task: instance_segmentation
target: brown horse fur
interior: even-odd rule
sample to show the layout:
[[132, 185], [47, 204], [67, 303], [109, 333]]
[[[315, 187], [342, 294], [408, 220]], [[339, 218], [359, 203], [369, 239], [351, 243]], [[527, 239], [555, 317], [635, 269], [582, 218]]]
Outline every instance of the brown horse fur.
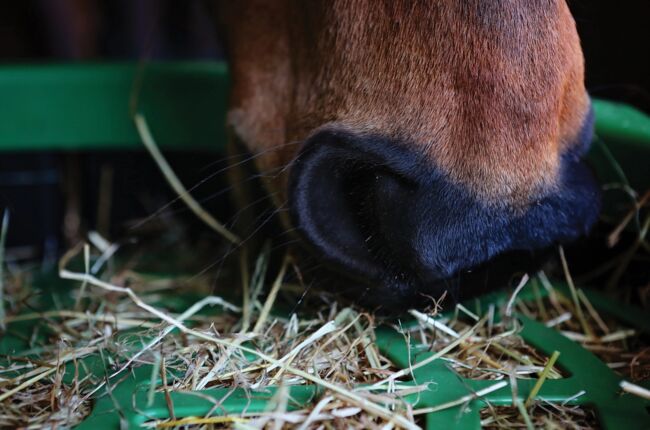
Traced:
[[220, 3], [220, 15], [230, 62], [232, 89], [228, 122], [236, 135], [257, 158], [257, 166], [261, 172], [277, 172], [266, 182], [279, 204], [286, 199], [286, 172], [302, 141], [319, 129], [334, 126], [357, 133], [370, 133], [408, 142], [453, 181], [462, 184], [481, 200], [522, 207], [553, 187], [557, 177], [560, 157], [579, 130], [590, 105], [583, 83], [583, 60], [575, 25], [564, 0], [449, 0], [427, 1], [384, 0], [251, 0]]

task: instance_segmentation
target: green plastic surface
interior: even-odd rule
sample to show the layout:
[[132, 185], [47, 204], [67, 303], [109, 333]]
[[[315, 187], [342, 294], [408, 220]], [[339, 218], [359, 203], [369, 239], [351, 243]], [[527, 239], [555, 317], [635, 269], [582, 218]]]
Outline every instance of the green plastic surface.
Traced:
[[[12, 66], [0, 68], [0, 115], [0, 150], [65, 150], [140, 149], [141, 145], [129, 116], [129, 99], [133, 93], [136, 65], [111, 65]], [[225, 141], [223, 125], [228, 80], [226, 66], [214, 63], [148, 64], [143, 70], [139, 109], [144, 111], [161, 146], [167, 149], [219, 150]], [[594, 355], [554, 330], [520, 315], [522, 337], [533, 346], [548, 355], [555, 350], [561, 351], [559, 365], [571, 375], [567, 378], [545, 381], [538, 397], [553, 402], [562, 402], [572, 398], [571, 403], [592, 406], [605, 429], [650, 428], [649, 402], [621, 392], [618, 385], [621, 379]], [[632, 107], [600, 100], [593, 100], [599, 142], [592, 153], [599, 174], [610, 175], [601, 155], [610, 152], [624, 168], [627, 179], [641, 190], [650, 186], [650, 118]], [[164, 393], [155, 393], [152, 404], [148, 404], [147, 394], [152, 372], [152, 366], [143, 366], [110, 381], [111, 391], [101, 390], [96, 394], [92, 414], [77, 428], [96, 430], [139, 427], [145, 421], [170, 417]], [[257, 392], [226, 389], [203, 390], [200, 394], [171, 392], [176, 417], [201, 416], [214, 409], [214, 401], [225, 399], [213, 414], [222, 415], [264, 411], [275, 392], [272, 388]], [[416, 370], [413, 376], [416, 383], [431, 382], [431, 390], [405, 398], [419, 408], [438, 405], [456, 399], [495, 382], [464, 379], [445, 365], [445, 361], [437, 360]], [[496, 405], [512, 405], [511, 387], [507, 386], [469, 404], [426, 415], [426, 427], [432, 429], [478, 429], [479, 413], [486, 401]], [[428, 357], [421, 344], [407, 345], [401, 334], [387, 327], [380, 327], [377, 333], [377, 346], [400, 368]], [[586, 292], [596, 308], [646, 333], [650, 333], [650, 319], [643, 311], [620, 305], [596, 293]], [[321, 393], [315, 386], [295, 386], [290, 388], [291, 401], [288, 409], [301, 408], [315, 401]], [[107, 357], [94, 355], [82, 359], [81, 372], [104, 378], [108, 373]], [[27, 347], [22, 339], [7, 334], [0, 342], [0, 354], [16, 353]], [[518, 397], [523, 400], [527, 396], [536, 380], [518, 380]], [[505, 300], [501, 293], [482, 298], [482, 306]], [[73, 379], [73, 368], [71, 362], [63, 377], [66, 383]], [[21, 330], [17, 322], [8, 332]], [[587, 391], [584, 395], [573, 398], [581, 390]]]
[[646, 147], [650, 141], [650, 117], [638, 110], [628, 105], [597, 99], [593, 99], [592, 103], [596, 119], [595, 129], [598, 135], [606, 141], [623, 142], [628, 145], [637, 145]]
[[[564, 379], [546, 380], [536, 398], [552, 402], [587, 406], [594, 409], [602, 427], [606, 429], [650, 429], [649, 401], [621, 392], [619, 384], [622, 379], [595, 355], [553, 329], [522, 315], [515, 315], [521, 326], [520, 336], [529, 344], [548, 356], [555, 350], [562, 352], [557, 364], [568, 375]], [[92, 412], [77, 428], [95, 430], [111, 430], [121, 428], [138, 428], [147, 421], [171, 418], [165, 393], [157, 392], [149, 399], [149, 391], [153, 366], [144, 365], [107, 380], [110, 390], [101, 389], [95, 397]], [[267, 411], [277, 388], [269, 387], [259, 390], [222, 388], [203, 390], [199, 392], [169, 392], [175, 418], [205, 415], [209, 413], [213, 416], [262, 412]], [[414, 371], [411, 380], [401, 385], [429, 383], [429, 389], [403, 398], [417, 408], [432, 407], [452, 401], [493, 385], [495, 381], [465, 379], [451, 369], [444, 360], [436, 360]], [[508, 385], [481, 398], [453, 408], [427, 414], [425, 420], [427, 429], [460, 429], [473, 430], [480, 428], [480, 411], [488, 402], [494, 406], [512, 406], [512, 388]], [[409, 345], [401, 333], [386, 325], [376, 330], [376, 340], [379, 350], [399, 368], [406, 368], [430, 357], [429, 346], [413, 342]], [[619, 304], [597, 292], [584, 290], [590, 301], [600, 313], [612, 316], [628, 326], [650, 334], [650, 321], [646, 313], [639, 309]], [[69, 362], [62, 377], [62, 383], [71, 384], [75, 377], [82, 379], [88, 375], [94, 375], [98, 381], [104, 380], [113, 370], [108, 362], [109, 357], [95, 354], [79, 360], [77, 364]], [[311, 385], [289, 386], [290, 400], [288, 410], [300, 409], [314, 403], [322, 393], [321, 388]], [[491, 304], [502, 305], [509, 297], [504, 293], [494, 293], [465, 305], [480, 314]], [[10, 334], [0, 342], [0, 354], [15, 353], [28, 347], [25, 341], [17, 338], [10, 339]], [[517, 399], [525, 401], [535, 383], [536, 379], [517, 379]], [[528, 287], [518, 295], [521, 300], [533, 300], [534, 292]], [[52, 288], [58, 291], [72, 287], [65, 281], [58, 281]], [[568, 295], [568, 288], [559, 284], [555, 288]], [[20, 326], [9, 326], [9, 333], [20, 331]], [[585, 394], [576, 396], [583, 389]], [[159, 378], [153, 382], [160, 384]]]
[[167, 149], [198, 149], [216, 151], [221, 150], [225, 141], [224, 128], [228, 82], [227, 69], [224, 63], [205, 62], [201, 63], [155, 63], [139, 68], [134, 64], [18, 66], [0, 66], [0, 150], [68, 150], [143, 149], [130, 115], [130, 103], [133, 96], [138, 93], [138, 109], [145, 114], [151, 127], [155, 132], [158, 144]]
[[[561, 352], [557, 365], [570, 375], [566, 378], [545, 381], [536, 398], [552, 402], [587, 406], [595, 410], [601, 426], [606, 429], [650, 429], [649, 401], [627, 394], [622, 394], [619, 385], [621, 378], [593, 354], [555, 330], [522, 315], [517, 315], [523, 329], [518, 333], [527, 343], [549, 356], [556, 350]], [[493, 385], [494, 381], [468, 379], [461, 377], [447, 366], [443, 360], [437, 360], [415, 371], [413, 376], [416, 381], [433, 381], [438, 388], [418, 394], [417, 407], [427, 407], [439, 405], [462, 397]], [[512, 387], [508, 386], [460, 406], [429, 414], [426, 420], [427, 429], [454, 428], [471, 430], [480, 428], [480, 411], [488, 402], [495, 406], [511, 406], [513, 402]], [[412, 345], [410, 354], [402, 336], [393, 330], [384, 329], [376, 335], [379, 348], [399, 367], [409, 367], [409, 357], [414, 364], [433, 354], [432, 352], [418, 353], [422, 346]], [[602, 313], [616, 315], [621, 321], [641, 330], [647, 330], [647, 316], [636, 309], [615, 303], [595, 292], [585, 290], [588, 297]], [[522, 401], [526, 400], [535, 383], [535, 379], [517, 379], [517, 398]], [[492, 303], [507, 300], [506, 296], [494, 295], [482, 301]], [[585, 394], [576, 397], [583, 389]]]
[[[595, 126], [596, 138], [590, 156], [601, 176], [601, 181], [623, 183], [640, 192], [647, 190], [650, 186], [650, 116], [628, 105], [595, 99], [592, 102], [596, 119]], [[607, 154], [603, 154], [603, 145], [606, 145], [606, 149], [622, 168], [618, 170], [614, 169]]]

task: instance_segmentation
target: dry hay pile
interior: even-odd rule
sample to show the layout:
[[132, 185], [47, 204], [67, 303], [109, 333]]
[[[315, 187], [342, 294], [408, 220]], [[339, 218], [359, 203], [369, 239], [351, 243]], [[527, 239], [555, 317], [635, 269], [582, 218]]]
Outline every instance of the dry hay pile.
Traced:
[[[282, 284], [282, 273], [273, 282], [268, 296], [262, 296], [265, 261], [260, 259], [246, 289], [249, 293], [243, 307], [209, 294], [209, 277], [158, 277], [142, 274], [132, 268], [105, 271], [100, 279], [89, 273], [68, 271], [65, 267], [73, 258], [84, 259], [90, 264], [101, 260], [109, 247], [103, 247], [103, 251], [86, 246], [83, 253], [78, 248], [65, 256], [62, 263], [61, 277], [81, 280], [76, 287], [68, 292], [71, 306], [45, 312], [32, 312], [19, 306], [34, 294], [23, 272], [7, 290], [16, 300], [17, 305], [6, 319], [6, 323], [33, 322], [33, 331], [22, 336], [36, 339], [45, 325], [47, 333], [32, 349], [36, 356], [19, 352], [7, 358], [10, 364], [0, 371], [0, 427], [50, 428], [58, 425], [71, 426], [78, 423], [91, 411], [91, 395], [105, 387], [106, 379], [93, 377], [75, 378], [73, 384], [64, 385], [61, 380], [65, 365], [99, 353], [107, 362], [107, 375], [112, 376], [128, 373], [131, 368], [150, 364], [168, 379], [157, 390], [198, 390], [221, 387], [235, 387], [260, 391], [269, 386], [289, 386], [308, 383], [323, 385], [328, 394], [320, 400], [317, 413], [310, 415], [310, 411], [271, 411], [246, 418], [246, 423], [232, 421], [229, 425], [262, 427], [284, 422], [288, 425], [309, 421], [316, 423], [326, 420], [335, 426], [352, 424], [356, 428], [369, 428], [382, 425], [391, 420], [394, 412], [384, 405], [391, 404], [405, 416], [408, 408], [398, 398], [420, 387], [386, 394], [352, 391], [354, 386], [380, 380], [395, 371], [373, 344], [375, 321], [371, 315], [351, 308], [339, 308], [337, 303], [323, 294], [310, 304], [306, 319], [294, 314], [287, 318], [274, 315], [272, 308], [279, 295], [295, 294], [295, 286]], [[178, 291], [204, 298], [178, 313], [165, 309], [165, 300], [173, 300]], [[279, 408], [286, 407], [286, 398], [275, 400]], [[403, 426], [414, 420], [401, 417]]]
[[[71, 306], [40, 313], [15, 307], [5, 322], [34, 321], [34, 331], [23, 336], [38, 338], [45, 325], [49, 328], [40, 343], [34, 342], [32, 354], [8, 357], [10, 364], [0, 372], [0, 427], [46, 428], [75, 425], [91, 410], [91, 396], [103, 387], [107, 380], [93, 377], [75, 378], [73, 384], [62, 384], [63, 366], [94, 353], [106, 357], [108, 375], [114, 376], [144, 364], [150, 364], [168, 379], [155, 390], [199, 390], [218, 387], [237, 387], [255, 391], [270, 386], [286, 387], [298, 384], [318, 384], [326, 392], [310, 410], [287, 411], [286, 390], [279, 390], [268, 413], [235, 415], [222, 426], [244, 428], [282, 428], [302, 425], [306, 428], [359, 428], [414, 427], [423, 424], [411, 406], [400, 399], [404, 395], [428, 389], [427, 383], [414, 387], [400, 387], [397, 376], [408, 376], [408, 370], [397, 369], [378, 351], [373, 341], [377, 322], [373, 315], [352, 307], [340, 307], [335, 298], [321, 292], [313, 293], [301, 316], [282, 317], [271, 311], [278, 303], [300, 299], [301, 287], [281, 282], [291, 266], [288, 258], [270, 285], [264, 285], [266, 260], [260, 256], [244, 290], [247, 294], [243, 306], [209, 294], [211, 287], [208, 276], [182, 277], [161, 277], [140, 273], [132, 263], [122, 269], [113, 262], [99, 276], [67, 269], [75, 260], [87, 268], [98, 261], [108, 263], [110, 246], [100, 244], [99, 248], [86, 246], [69, 253], [62, 259], [61, 276], [79, 281], [76, 287], [68, 291]], [[478, 379], [506, 380], [513, 372], [519, 378], [535, 378], [545, 371], [545, 378], [561, 378], [561, 371], [549, 364], [549, 359], [525, 343], [511, 324], [493, 319], [498, 309], [490, 309], [482, 318], [460, 304], [449, 317], [442, 318], [434, 307], [429, 313], [410, 311], [416, 323], [396, 326], [406, 336], [430, 346], [433, 351], [449, 350], [440, 357], [463, 376]], [[578, 294], [580, 311], [573, 300], [553, 288], [543, 275], [532, 281], [549, 293], [527, 303], [513, 296], [505, 312], [516, 311], [547, 323], [591, 350], [630, 380], [646, 380], [650, 363], [647, 349], [639, 348], [638, 333], [613, 321], [605, 321], [582, 294]], [[538, 401], [531, 403], [526, 415], [535, 426], [589, 428], [595, 424], [594, 414], [588, 410]], [[518, 408], [490, 407], [482, 411], [482, 422], [487, 428], [522, 427], [526, 424]], [[179, 291], [205, 298], [175, 313], [163, 305]], [[30, 281], [22, 272], [7, 285], [8, 292], [28, 304]], [[204, 417], [148, 423], [152, 426], [210, 428]], [[360, 384], [373, 384], [381, 390], [359, 389]], [[380, 381], [397, 380], [389, 391]]]
[[[456, 348], [454, 354], [447, 354], [442, 358], [450, 363], [452, 368], [466, 378], [500, 380], [514, 372], [518, 379], [537, 378], [549, 359], [527, 343], [517, 333], [517, 326], [500, 321], [495, 323], [495, 315], [499, 312], [491, 305], [485, 317], [481, 318], [472, 311], [458, 304], [452, 317], [432, 319], [427, 315], [414, 310], [409, 311], [420, 323], [419, 328], [411, 333], [420, 342], [426, 345], [434, 345], [436, 349], [443, 348], [458, 340], [459, 333], [473, 332], [471, 337]], [[537, 278], [530, 280], [535, 295], [534, 299], [525, 300], [515, 299], [512, 303], [512, 310], [560, 331], [563, 335], [577, 342], [597, 356], [612, 369], [628, 380], [638, 382], [650, 379], [650, 351], [640, 331], [628, 327], [615, 319], [602, 317], [581, 290], [575, 290], [578, 304], [568, 295], [554, 287], [541, 271]], [[561, 370], [553, 368], [548, 376], [551, 380], [563, 377]]]

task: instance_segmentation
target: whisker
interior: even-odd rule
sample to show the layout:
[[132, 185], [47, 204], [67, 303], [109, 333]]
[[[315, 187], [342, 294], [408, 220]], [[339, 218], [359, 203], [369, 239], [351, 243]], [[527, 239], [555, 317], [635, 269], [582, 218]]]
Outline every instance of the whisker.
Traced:
[[[225, 172], [229, 169], [239, 166], [258, 157], [277, 150], [284, 146], [295, 144], [299, 142], [293, 142], [268, 149], [252, 155], [238, 162], [219, 169], [200, 180], [192, 186], [186, 189], [188, 194], [203, 184], [220, 174]], [[177, 196], [153, 213], [131, 227], [131, 229], [136, 229], [155, 218], [166, 209], [181, 199], [181, 196]], [[281, 167], [274, 167], [263, 172], [258, 173], [259, 177], [261, 177], [268, 172], [278, 169], [280, 169], [280, 174], [284, 169]]]
[[224, 255], [208, 265], [202, 269], [196, 274], [189, 279], [193, 279], [198, 278], [214, 267], [219, 264], [223, 264], [224, 261], [234, 253], [244, 246], [260, 229], [278, 213], [279, 208], [271, 212], [271, 213], [256, 229], [245, 238], [243, 238], [239, 244], [233, 246], [232, 244], [228, 245], [233, 249], [228, 250]]
[[278, 150], [283, 149], [289, 146], [295, 145], [302, 142], [298, 141], [289, 142], [268, 148], [256, 153], [248, 153], [244, 152], [230, 155], [214, 161], [210, 163], [203, 167], [200, 171], [207, 170], [217, 164], [234, 159], [247, 156], [247, 158], [241, 161], [244, 162], [251, 161], [256, 158]]
[[[130, 227], [131, 230], [136, 229], [158, 217], [167, 217], [184, 212], [189, 211], [189, 208], [185, 207], [172, 211], [168, 212], [163, 215], [163, 212], [176, 202], [180, 198], [176, 198], [167, 203], [154, 212]], [[231, 184], [217, 192], [202, 199], [196, 199], [201, 203], [205, 203], [226, 193], [232, 190], [236, 185]], [[238, 186], [246, 182], [264, 177], [266, 173], [281, 168], [275, 167], [262, 172], [251, 175], [244, 179], [238, 182]]]
[[[282, 207], [280, 207], [270, 212], [269, 216], [262, 221], [253, 231], [250, 235], [246, 236], [248, 237], [242, 241], [242, 245], [245, 241], [249, 240], [260, 230], [276, 215], [281, 212]], [[256, 221], [260, 219], [263, 215], [263, 214], [259, 217], [258, 217]]]
[[293, 239], [274, 245], [271, 249], [271, 251], [275, 251], [284, 247], [291, 244], [300, 242], [302, 240], [300, 239]]
[[[253, 207], [278, 194], [277, 192], [273, 193], [267, 193], [263, 196], [249, 203], [241, 208], [231, 216], [229, 221], [226, 224], [230, 227], [236, 224], [239, 219], [243, 214], [247, 210]], [[255, 219], [255, 223], [259, 218], [259, 217]]]
[[304, 290], [300, 296], [289, 314], [290, 315], [295, 314], [297, 310], [304, 301], [305, 298], [308, 293], [309, 291], [310, 293], [311, 288], [314, 284], [314, 282], [313, 281], [306, 285]]

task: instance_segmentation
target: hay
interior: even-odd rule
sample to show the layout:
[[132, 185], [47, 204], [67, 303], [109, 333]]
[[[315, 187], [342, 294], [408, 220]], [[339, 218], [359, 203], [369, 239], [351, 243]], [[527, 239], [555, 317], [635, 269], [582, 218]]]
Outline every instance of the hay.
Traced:
[[[448, 320], [436, 314], [410, 310], [416, 322], [404, 331], [436, 351], [431, 357], [406, 369], [396, 369], [377, 349], [373, 342], [377, 321], [373, 315], [352, 307], [342, 307], [325, 293], [313, 293], [303, 315], [282, 316], [271, 311], [281, 296], [295, 300], [300, 292], [282, 281], [289, 266], [287, 258], [270, 286], [271, 293], [262, 301], [249, 287], [249, 329], [244, 331], [243, 309], [227, 299], [206, 294], [208, 280], [200, 277], [159, 278], [141, 273], [132, 264], [122, 269], [116, 263], [96, 276], [90, 273], [91, 263], [101, 260], [108, 247], [78, 246], [61, 259], [60, 276], [80, 282], [69, 294], [70, 309], [51, 310], [43, 313], [14, 310], [5, 320], [6, 324], [33, 321], [48, 325], [56, 337], [37, 347], [38, 358], [10, 357], [10, 365], [0, 373], [0, 426], [20, 426], [42, 428], [79, 423], [90, 410], [90, 399], [106, 382], [90, 377], [66, 385], [61, 382], [61, 373], [65, 364], [98, 352], [111, 357], [112, 378], [146, 363], [165, 370], [167, 381], [151, 390], [184, 391], [223, 387], [259, 390], [269, 386], [287, 387], [298, 384], [318, 384], [326, 393], [308, 410], [286, 411], [286, 398], [279, 398], [274, 411], [236, 417], [179, 417], [147, 424], [161, 428], [218, 425], [252, 428], [317, 427], [325, 422], [328, 427], [377, 428], [387, 425], [417, 429], [419, 415], [460, 405], [504, 386], [511, 375], [524, 378], [555, 379], [563, 376], [550, 359], [522, 341], [515, 320], [494, 320], [498, 310], [492, 308], [481, 317], [460, 305]], [[628, 349], [639, 333], [600, 316], [579, 289], [569, 298], [549, 284], [543, 274], [539, 278], [549, 294], [534, 301], [524, 301], [513, 295], [505, 307], [542, 321], [586, 346], [631, 381], [645, 379], [650, 365], [650, 353]], [[400, 387], [399, 380], [434, 359], [442, 359], [464, 377], [496, 381], [486, 390], [433, 407], [414, 410], [399, 399], [408, 392], [428, 389], [427, 384], [417, 387]], [[509, 408], [488, 408], [481, 413], [486, 427], [559, 426], [566, 418], [574, 420], [577, 428], [587, 428], [591, 413], [578, 408], [533, 402], [533, 394], [527, 403]], [[207, 297], [176, 313], [159, 304], [179, 290]], [[583, 321], [576, 317], [576, 302], [584, 308]], [[77, 261], [84, 272], [67, 269]], [[391, 384], [398, 386], [395, 391], [387, 390]], [[367, 383], [367, 390], [354, 388]], [[206, 313], [208, 306], [218, 307]], [[76, 309], [83, 302], [83, 311]]]
[[481, 427], [488, 430], [505, 429], [539, 429], [558, 430], [567, 429], [582, 430], [600, 428], [595, 411], [588, 408], [573, 406], [560, 406], [550, 403], [542, 402], [525, 411], [529, 420], [527, 424], [522, 418], [522, 412], [515, 406], [502, 406], [485, 408], [481, 412]]
[[[111, 378], [142, 364], [161, 365], [176, 376], [167, 380], [164, 386], [171, 390], [192, 390], [222, 387], [238, 387], [257, 391], [271, 385], [287, 386], [307, 383], [320, 385], [337, 400], [328, 406], [326, 415], [338, 420], [356, 420], [355, 416], [366, 412], [368, 421], [383, 425], [391, 422], [403, 428], [418, 428], [406, 416], [407, 405], [396, 406], [400, 391], [385, 396], [396, 409], [390, 411], [367, 392], [351, 389], [357, 385], [376, 381], [391, 371], [389, 362], [380, 355], [373, 343], [375, 322], [372, 316], [351, 308], [339, 309], [326, 300], [306, 320], [294, 315], [287, 319], [270, 313], [277, 295], [270, 294], [264, 303], [249, 297], [254, 330], [240, 331], [240, 308], [219, 297], [208, 296], [178, 315], [150, 304], [169, 292], [171, 296], [180, 286], [169, 281], [166, 288], [151, 288], [145, 277], [130, 269], [128, 274], [118, 270], [113, 273], [104, 273], [101, 279], [89, 273], [70, 271], [67, 267], [80, 250], [87, 271], [89, 260], [100, 259], [103, 251], [85, 246], [76, 248], [62, 258], [60, 272], [62, 278], [80, 281], [79, 288], [71, 292], [71, 304], [83, 300], [85, 312], [69, 310], [13, 315], [6, 322], [14, 322], [46, 317], [53, 331], [60, 334], [59, 342], [39, 347], [39, 360], [47, 365], [23, 365], [14, 359], [10, 367], [12, 371], [35, 367], [20, 376], [5, 381], [0, 398], [0, 425], [53, 426], [64, 405], [54, 404], [41, 408], [50, 413], [28, 423], [21, 417], [32, 416], [31, 410], [16, 405], [17, 394], [26, 397], [48, 385], [53, 390], [65, 390], [56, 376], [67, 362], [102, 350], [113, 358]], [[104, 383], [90, 379], [74, 382], [82, 395], [75, 411], [88, 411], [88, 398], [102, 387]], [[219, 305], [224, 311], [198, 317], [198, 313], [209, 305]], [[120, 336], [122, 330], [139, 327], [138, 335]], [[279, 291], [283, 276], [277, 276], [272, 290]], [[116, 285], [130, 278], [130, 288]], [[196, 278], [197, 292], [201, 292], [202, 280]], [[321, 422], [321, 415], [310, 417], [313, 422]], [[172, 334], [174, 328], [181, 329], [181, 334]], [[185, 322], [193, 317], [191, 329]], [[151, 339], [142, 346], [140, 339]]]

